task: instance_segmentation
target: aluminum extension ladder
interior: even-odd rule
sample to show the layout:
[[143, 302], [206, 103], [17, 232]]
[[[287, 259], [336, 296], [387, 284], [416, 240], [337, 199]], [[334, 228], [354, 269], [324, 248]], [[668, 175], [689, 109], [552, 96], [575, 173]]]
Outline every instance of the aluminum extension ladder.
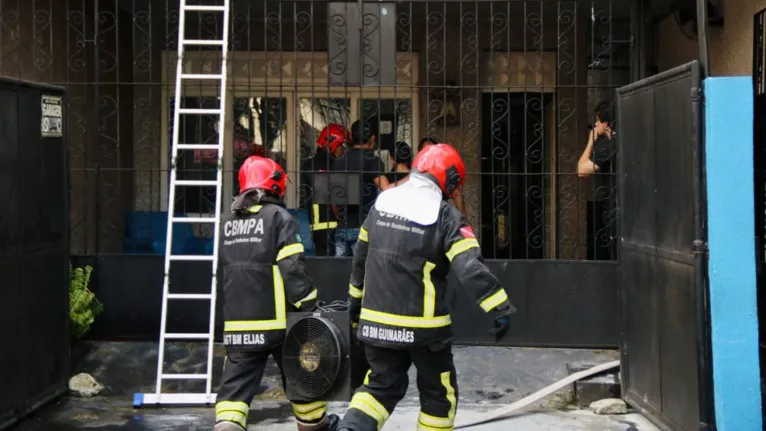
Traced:
[[[180, 0], [177, 62], [175, 80], [174, 119], [173, 125], [171, 166], [169, 188], [168, 216], [161, 319], [157, 367], [156, 388], [154, 393], [135, 393], [133, 401], [133, 407], [171, 405], [207, 405], [215, 403], [216, 394], [212, 392], [212, 374], [218, 258], [218, 242], [221, 207], [224, 140], [224, 123], [226, 102], [227, 58], [230, 18], [230, 0], [223, 0], [223, 5], [187, 5], [187, 0]], [[207, 340], [208, 346], [206, 374], [169, 374], [164, 371], [164, 357], [166, 340]], [[210, 305], [208, 333], [166, 333], [168, 305], [169, 300], [208, 300]], [[202, 294], [169, 293], [171, 263], [178, 261], [209, 261], [212, 265], [210, 285], [210, 293]], [[172, 255], [173, 223], [209, 223], [214, 225], [213, 255]], [[206, 187], [215, 186], [215, 217], [175, 217], [176, 187]], [[217, 176], [215, 181], [189, 180], [178, 180], [176, 167], [179, 151], [217, 150]], [[180, 115], [218, 115], [218, 144], [179, 143]], [[203, 81], [219, 81], [220, 103], [218, 109], [192, 109], [180, 108], [184, 80]], [[221, 48], [221, 74], [183, 74], [184, 51], [187, 46], [217, 46]], [[221, 40], [191, 40], [185, 38], [186, 12], [217, 12], [223, 14], [223, 32]], [[168, 380], [206, 380], [206, 389], [204, 393], [162, 393], [162, 382]]]

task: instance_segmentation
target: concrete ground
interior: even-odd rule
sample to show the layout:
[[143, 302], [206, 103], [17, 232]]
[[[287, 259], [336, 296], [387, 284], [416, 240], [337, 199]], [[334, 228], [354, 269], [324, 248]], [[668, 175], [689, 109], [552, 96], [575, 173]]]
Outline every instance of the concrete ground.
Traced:
[[[148, 392], [152, 390], [156, 363], [156, 347], [149, 343], [100, 343], [87, 345], [85, 350], [75, 354], [75, 372], [88, 372], [107, 387], [102, 393], [90, 399], [67, 397], [53, 403], [15, 427], [16, 431], [57, 430], [66, 431], [79, 429], [137, 431], [142, 430], [165, 431], [186, 431], [211, 430], [213, 425], [213, 411], [210, 407], [180, 408], [152, 408], [134, 409], [131, 404], [133, 391]], [[582, 362], [601, 363], [617, 359], [616, 351], [483, 347], [455, 348], [460, 400], [457, 417], [457, 423], [514, 402], [566, 376], [565, 363]], [[560, 400], [571, 395], [565, 390], [549, 399], [545, 399], [506, 419], [465, 429], [493, 431], [576, 431], [653, 431], [658, 430], [640, 414], [630, 411], [625, 415], [601, 416], [585, 411], [561, 406]], [[249, 422], [250, 430], [279, 431], [296, 430], [290, 407], [279, 384], [276, 366], [272, 363], [267, 369], [260, 394], [252, 404]], [[384, 427], [385, 431], [414, 429], [418, 412], [418, 401], [412, 369], [410, 390]], [[170, 367], [176, 372], [193, 372], [204, 365], [204, 349], [187, 344], [172, 347], [166, 354]], [[345, 411], [346, 403], [330, 403], [329, 411], [341, 414]], [[175, 385], [167, 391], [199, 392], [199, 388]], [[215, 365], [217, 381], [221, 366], [221, 358], [217, 356]]]

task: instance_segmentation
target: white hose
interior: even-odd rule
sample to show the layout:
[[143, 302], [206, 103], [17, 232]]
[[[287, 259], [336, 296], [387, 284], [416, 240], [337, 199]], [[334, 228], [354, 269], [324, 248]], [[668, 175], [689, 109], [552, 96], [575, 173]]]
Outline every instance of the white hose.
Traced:
[[620, 361], [618, 360], [591, 367], [592, 368], [575, 373], [515, 402], [511, 404], [488, 412], [476, 418], [463, 422], [459, 422], [454, 429], [466, 428], [505, 417], [516, 411], [552, 394], [557, 391], [579, 380], [620, 366]]

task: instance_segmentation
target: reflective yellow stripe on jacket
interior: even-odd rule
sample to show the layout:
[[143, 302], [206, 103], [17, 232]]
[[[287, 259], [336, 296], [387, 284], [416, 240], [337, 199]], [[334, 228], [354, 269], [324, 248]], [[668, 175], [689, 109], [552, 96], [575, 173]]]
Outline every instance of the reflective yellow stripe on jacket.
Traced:
[[349, 284], [349, 296], [356, 299], [361, 299], [363, 296], [363, 290], [354, 286], [353, 284]]
[[490, 312], [491, 311], [498, 306], [508, 299], [507, 293], [501, 288], [497, 292], [485, 299], [480, 303], [480, 307], [486, 312]]
[[453, 244], [450, 248], [446, 253], [446, 255], [450, 262], [452, 262], [456, 256], [472, 248], [480, 248], [478, 241], [474, 238], [465, 238]]
[[424, 266], [423, 271], [424, 299], [424, 303], [423, 318], [430, 318], [434, 317], [436, 300], [436, 290], [431, 278], [431, 271], [435, 268], [435, 264], [427, 261]]
[[286, 306], [284, 288], [284, 281], [278, 268], [275, 264], [273, 267], [274, 291], [276, 318], [272, 320], [236, 321], [226, 321], [224, 324], [224, 332], [235, 332], [239, 331], [244, 332], [278, 330], [286, 329]]
[[333, 229], [337, 227], [337, 222], [333, 221], [325, 222], [319, 222], [320, 218], [320, 209], [318, 204], [314, 204], [312, 207], [313, 213], [312, 223], [310, 227], [310, 231]]
[[360, 314], [360, 319], [387, 325], [412, 328], [437, 328], [447, 326], [451, 324], [451, 320], [450, 315], [429, 317], [411, 316], [405, 316], [371, 310], [363, 307]]

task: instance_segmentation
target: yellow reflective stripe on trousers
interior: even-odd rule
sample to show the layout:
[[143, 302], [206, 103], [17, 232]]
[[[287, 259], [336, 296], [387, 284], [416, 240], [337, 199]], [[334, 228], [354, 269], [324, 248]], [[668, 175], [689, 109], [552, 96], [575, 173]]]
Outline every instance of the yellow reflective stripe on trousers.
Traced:
[[373, 419], [377, 422], [377, 428], [379, 431], [388, 419], [390, 414], [371, 394], [364, 392], [357, 392], [353, 397], [349, 405], [349, 409], [355, 408]]
[[447, 417], [436, 417], [420, 411], [418, 419], [418, 426], [417, 430], [422, 431], [449, 431], [453, 430], [456, 411], [457, 400], [455, 395], [455, 391], [451, 384], [451, 372], [440, 373], [440, 380], [445, 390], [445, 397], [449, 404], [450, 408], [447, 413]]
[[452, 247], [447, 251], [446, 255], [450, 262], [459, 254], [468, 250], [472, 248], [480, 248], [478, 241], [474, 238], [467, 238], [459, 241], [452, 245]]
[[454, 418], [444, 418], [432, 416], [420, 411], [418, 419], [418, 425], [424, 429], [431, 430], [452, 430], [454, 427]]
[[436, 299], [435, 287], [431, 278], [431, 273], [435, 266], [433, 263], [426, 261], [423, 270], [424, 299], [424, 306], [423, 317], [427, 318], [431, 318], [434, 316]]
[[368, 237], [368, 233], [366, 229], [365, 228], [361, 228], [359, 234], [358, 239], [365, 242], [369, 242]]
[[454, 428], [454, 419], [452, 420], [445, 418], [439, 418], [432, 416], [426, 414], [421, 412], [418, 418], [418, 424], [417, 431], [452, 431]]
[[275, 319], [271, 320], [237, 321], [226, 321], [224, 324], [224, 332], [230, 332], [264, 331], [271, 330], [279, 330], [286, 329], [286, 310], [284, 288], [284, 284], [279, 268], [275, 264], [273, 267], [274, 290], [275, 312]]
[[216, 413], [216, 422], [221, 421], [228, 421], [236, 423], [246, 428], [247, 417], [249, 410], [249, 405], [243, 402], [227, 401], [223, 401], [216, 403], [215, 409]]
[[332, 221], [330, 222], [318, 222], [320, 219], [320, 209], [318, 204], [314, 204], [312, 207], [313, 215], [313, 222], [310, 227], [310, 231], [324, 230], [329, 229], [333, 229], [337, 227], [337, 222]]
[[435, 328], [447, 326], [451, 324], [451, 319], [449, 315], [431, 317], [429, 318], [413, 316], [404, 316], [380, 312], [362, 308], [360, 315], [360, 319], [383, 324], [402, 327], [415, 328]]
[[296, 303], [294, 305], [298, 308], [300, 309], [304, 302], [316, 299], [318, 295], [318, 291], [315, 287], [308, 295], [300, 300]]
[[284, 247], [278, 252], [276, 259], [277, 262], [281, 260], [296, 254], [304, 253], [304, 248], [303, 244], [299, 243], [294, 243], [296, 244], [291, 244]]
[[323, 222], [319, 223], [315, 223], [310, 226], [310, 230], [313, 231], [325, 230], [330, 229], [335, 229], [337, 226], [337, 222]]
[[360, 299], [363, 297], [363, 293], [362, 289], [358, 288], [351, 284], [349, 284], [349, 296], [356, 299]]
[[489, 312], [502, 303], [508, 299], [507, 293], [501, 287], [501, 289], [481, 302], [480, 306], [485, 312]]
[[326, 412], [327, 402], [320, 401], [307, 404], [301, 404], [291, 403], [294, 415], [298, 420], [306, 422], [318, 420], [322, 418]]
[[442, 384], [446, 390], [446, 397], [451, 406], [448, 414], [448, 418], [454, 421], [455, 416], [456, 412], [457, 401], [455, 391], [451, 384], [451, 373], [452, 372], [448, 371], [440, 374]]

